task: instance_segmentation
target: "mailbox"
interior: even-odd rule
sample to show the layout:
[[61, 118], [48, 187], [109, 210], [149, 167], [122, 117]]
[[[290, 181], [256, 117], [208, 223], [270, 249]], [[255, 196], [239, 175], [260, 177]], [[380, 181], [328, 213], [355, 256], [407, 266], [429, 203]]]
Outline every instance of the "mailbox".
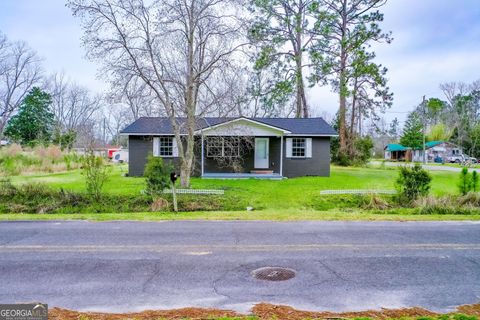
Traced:
[[177, 174], [174, 172], [173, 171], [170, 175], [170, 179], [173, 184], [175, 184], [175, 183], [177, 179]]

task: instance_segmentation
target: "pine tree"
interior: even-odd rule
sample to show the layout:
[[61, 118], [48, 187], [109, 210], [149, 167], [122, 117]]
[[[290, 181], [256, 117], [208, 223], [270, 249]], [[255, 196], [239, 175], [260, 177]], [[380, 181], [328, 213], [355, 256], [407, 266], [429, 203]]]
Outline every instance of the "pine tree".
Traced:
[[17, 114], [11, 118], [7, 124], [4, 134], [12, 140], [23, 145], [32, 145], [41, 142], [41, 143], [50, 142], [53, 133], [54, 125], [54, 115], [50, 110], [50, 106], [52, 101], [50, 95], [37, 87], [34, 87], [25, 97], [21, 105]]
[[422, 134], [423, 125], [419, 116], [417, 112], [413, 112], [409, 114], [404, 126], [403, 133], [400, 140], [400, 143], [405, 146], [415, 149], [421, 149], [423, 146], [423, 132]]
[[399, 122], [397, 118], [394, 118], [390, 125], [388, 132], [389, 135], [396, 140], [399, 137], [400, 133]]

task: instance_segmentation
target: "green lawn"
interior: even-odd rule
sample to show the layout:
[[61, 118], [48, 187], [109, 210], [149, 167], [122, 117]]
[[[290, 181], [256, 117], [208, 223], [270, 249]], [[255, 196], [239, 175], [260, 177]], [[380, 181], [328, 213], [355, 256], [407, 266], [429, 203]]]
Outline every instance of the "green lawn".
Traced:
[[278, 221], [305, 221], [309, 220], [336, 221], [467, 221], [480, 220], [480, 215], [430, 215], [408, 214], [409, 210], [404, 210], [405, 213], [393, 214], [382, 214], [361, 210], [350, 210], [346, 212], [335, 210], [322, 211], [306, 210], [282, 210], [284, 209], [270, 210], [250, 211], [221, 211], [199, 212], [181, 212], [177, 213], [171, 212], [164, 213], [152, 212], [118, 213], [55, 214], [0, 214], [0, 220], [79, 220], [102, 221], [122, 220], [147, 221], [178, 220], [255, 220]]
[[[358, 210], [358, 204], [352, 204], [342, 198], [320, 196], [319, 191], [329, 189], [393, 189], [398, 170], [374, 168], [349, 168], [332, 166], [331, 177], [307, 177], [279, 180], [261, 180], [257, 179], [225, 180], [192, 178], [192, 188], [211, 189], [225, 189], [225, 195], [220, 197], [225, 211], [190, 212], [176, 213], [169, 212], [161, 213], [156, 212], [128, 213], [93, 213], [86, 212], [75, 214], [2, 214], [0, 219], [58, 219], [125, 220], [215, 219], [236, 220], [241, 219], [258, 220], [466, 220], [480, 220], [480, 215], [414, 215], [412, 209], [396, 209], [390, 212]], [[43, 183], [53, 188], [79, 192], [85, 191], [84, 179], [79, 170], [62, 173], [18, 176], [12, 178], [14, 185], [30, 182]], [[105, 186], [105, 192], [114, 195], [139, 195], [144, 187], [144, 179], [137, 177], [124, 177], [128, 169], [125, 165], [111, 167], [109, 180]], [[457, 192], [458, 173], [437, 171], [431, 173], [433, 177], [432, 184], [432, 193], [436, 195], [452, 194]], [[239, 210], [251, 206], [256, 209], [251, 212]]]

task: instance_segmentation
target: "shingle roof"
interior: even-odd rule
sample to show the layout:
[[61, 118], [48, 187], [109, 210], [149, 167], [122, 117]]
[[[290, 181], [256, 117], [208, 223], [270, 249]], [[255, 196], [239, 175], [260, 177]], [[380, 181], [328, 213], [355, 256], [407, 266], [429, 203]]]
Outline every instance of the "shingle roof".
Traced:
[[[333, 136], [337, 135], [334, 129], [322, 118], [245, 118], [289, 131], [293, 134], [316, 135], [320, 135]], [[172, 126], [169, 118], [165, 117], [141, 117], [121, 131], [122, 134], [143, 134], [147, 135], [156, 134], [173, 134]], [[237, 119], [235, 118], [205, 117], [197, 120], [197, 130], [203, 129], [226, 122]], [[177, 118], [178, 122], [181, 127], [184, 127], [185, 122], [185, 118]], [[185, 129], [181, 131], [185, 133]]]

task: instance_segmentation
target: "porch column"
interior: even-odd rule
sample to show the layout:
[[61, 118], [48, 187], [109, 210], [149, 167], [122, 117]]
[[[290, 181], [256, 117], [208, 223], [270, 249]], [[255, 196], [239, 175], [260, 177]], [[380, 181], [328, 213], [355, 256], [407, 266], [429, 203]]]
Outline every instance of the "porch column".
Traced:
[[201, 137], [201, 175], [203, 178], [204, 172], [204, 136], [202, 132]]
[[283, 159], [284, 155], [282, 154], [284, 154], [283, 149], [283, 133], [281, 136], [281, 146], [280, 151], [281, 155], [280, 160], [280, 176], [283, 176]]

